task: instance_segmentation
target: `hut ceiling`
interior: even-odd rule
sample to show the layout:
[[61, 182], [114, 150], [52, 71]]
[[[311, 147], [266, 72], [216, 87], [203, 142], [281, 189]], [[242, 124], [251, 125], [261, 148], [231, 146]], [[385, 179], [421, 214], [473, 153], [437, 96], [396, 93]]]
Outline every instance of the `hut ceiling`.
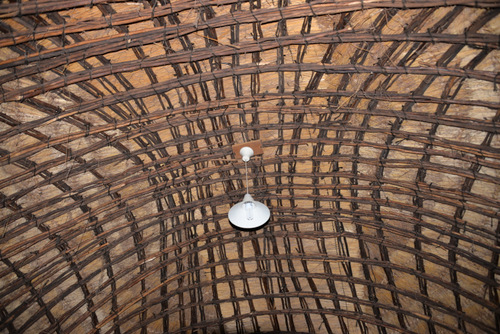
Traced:
[[[500, 329], [499, 282], [500, 130], [500, 3], [496, 0], [360, 0], [183, 0], [117, 1], [96, 0], [2, 1], [0, 12], [0, 333], [242, 333], [265, 332], [325, 333], [498, 333]], [[230, 207], [241, 200], [245, 192], [244, 163], [233, 154], [233, 146], [259, 140], [263, 153], [249, 161], [249, 182], [254, 198], [271, 208], [271, 220], [261, 229], [249, 231], [235, 229], [226, 218]]]

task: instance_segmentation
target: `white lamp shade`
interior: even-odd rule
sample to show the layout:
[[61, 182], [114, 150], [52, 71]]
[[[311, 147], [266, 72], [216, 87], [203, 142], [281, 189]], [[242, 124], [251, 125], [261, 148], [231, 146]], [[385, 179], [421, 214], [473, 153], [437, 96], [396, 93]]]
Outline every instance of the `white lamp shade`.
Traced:
[[253, 200], [252, 196], [249, 194], [245, 194], [243, 201], [236, 204], [229, 210], [228, 217], [231, 223], [237, 227], [244, 229], [252, 229], [257, 228], [265, 224], [269, 220], [270, 216], [270, 210], [262, 203]]

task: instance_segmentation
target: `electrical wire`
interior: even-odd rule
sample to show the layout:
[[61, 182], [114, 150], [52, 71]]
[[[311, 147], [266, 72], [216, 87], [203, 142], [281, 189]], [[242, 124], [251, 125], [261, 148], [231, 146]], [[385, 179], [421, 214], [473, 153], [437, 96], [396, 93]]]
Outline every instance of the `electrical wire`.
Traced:
[[245, 166], [246, 182], [246, 193], [249, 194], [248, 177], [248, 172], [247, 161], [245, 161]]

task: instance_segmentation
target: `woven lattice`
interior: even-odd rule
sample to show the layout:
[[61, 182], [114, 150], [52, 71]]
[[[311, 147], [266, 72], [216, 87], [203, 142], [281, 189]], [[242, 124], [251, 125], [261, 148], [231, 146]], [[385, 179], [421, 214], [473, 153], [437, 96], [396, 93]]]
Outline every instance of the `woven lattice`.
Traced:
[[[0, 333], [242, 333], [265, 332], [324, 333], [498, 333], [500, 329], [499, 280], [500, 216], [500, 5], [499, 1], [427, 0], [316, 0], [171, 0], [129, 1], [119, 0], [19, 0], [0, 3]], [[234, 155], [232, 146], [259, 140], [264, 151], [249, 162], [249, 184], [252, 195], [271, 209], [271, 219], [262, 229], [246, 231], [232, 227], [226, 213], [245, 193], [244, 163]]]

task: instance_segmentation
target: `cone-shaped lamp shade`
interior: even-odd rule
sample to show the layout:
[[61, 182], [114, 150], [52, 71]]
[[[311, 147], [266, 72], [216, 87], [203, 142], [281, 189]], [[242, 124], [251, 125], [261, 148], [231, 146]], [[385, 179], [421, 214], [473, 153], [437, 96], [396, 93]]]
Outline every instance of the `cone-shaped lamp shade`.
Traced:
[[231, 223], [237, 227], [244, 229], [252, 229], [257, 228], [265, 224], [269, 220], [270, 216], [270, 210], [262, 203], [253, 200], [252, 196], [249, 194], [245, 194], [243, 201], [236, 204], [229, 210], [228, 217]]

